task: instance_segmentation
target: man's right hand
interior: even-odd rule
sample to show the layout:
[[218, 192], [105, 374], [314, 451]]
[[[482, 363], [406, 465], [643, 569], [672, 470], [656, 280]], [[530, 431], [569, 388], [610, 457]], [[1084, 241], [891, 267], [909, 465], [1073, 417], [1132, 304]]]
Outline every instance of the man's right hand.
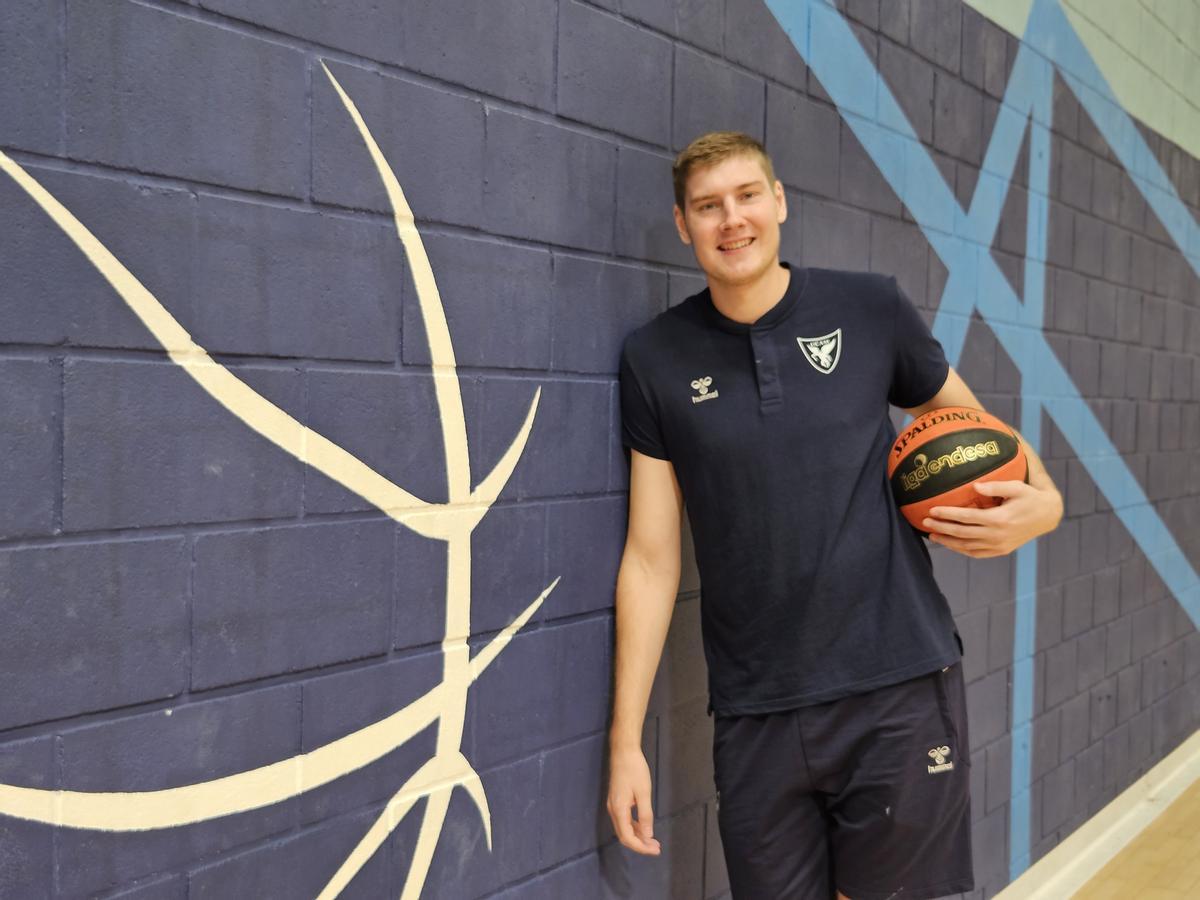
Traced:
[[[610, 780], [607, 804], [608, 811], [618, 838], [624, 846], [640, 854], [655, 856], [661, 854], [661, 845], [653, 836], [653, 814], [651, 804], [651, 778], [648, 764], [640, 748], [634, 748], [627, 750], [613, 752], [610, 763]], [[637, 807], [637, 820], [632, 819], [632, 810]]]

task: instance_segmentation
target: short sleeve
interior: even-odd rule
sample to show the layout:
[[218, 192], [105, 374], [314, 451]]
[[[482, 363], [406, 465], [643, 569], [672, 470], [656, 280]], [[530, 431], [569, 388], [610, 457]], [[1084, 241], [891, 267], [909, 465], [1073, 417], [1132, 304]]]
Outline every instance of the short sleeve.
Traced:
[[621, 429], [623, 445], [646, 455], [665, 460], [669, 458], [662, 436], [659, 420], [631, 358], [628, 341], [622, 351], [619, 374], [621, 406]]
[[911, 300], [903, 293], [895, 279], [891, 277], [890, 282], [894, 296], [893, 361], [892, 379], [888, 398], [890, 403], [901, 408], [914, 408], [928, 401], [943, 387], [949, 372], [949, 365], [942, 346], [932, 333]]

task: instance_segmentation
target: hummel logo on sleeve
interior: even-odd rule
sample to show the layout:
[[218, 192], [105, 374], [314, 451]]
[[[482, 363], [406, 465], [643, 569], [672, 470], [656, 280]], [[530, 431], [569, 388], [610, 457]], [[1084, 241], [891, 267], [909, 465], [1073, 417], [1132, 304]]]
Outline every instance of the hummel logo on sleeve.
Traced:
[[697, 395], [693, 395], [691, 399], [694, 404], [707, 400], [715, 399], [719, 396], [719, 392], [715, 390], [709, 391], [713, 379], [710, 375], [691, 381], [691, 387], [698, 392]]
[[796, 337], [797, 341], [805, 357], [816, 370], [823, 374], [830, 374], [836, 367], [840, 358], [842, 343], [842, 331], [839, 327], [833, 332], [820, 337], [809, 338], [805, 337]]

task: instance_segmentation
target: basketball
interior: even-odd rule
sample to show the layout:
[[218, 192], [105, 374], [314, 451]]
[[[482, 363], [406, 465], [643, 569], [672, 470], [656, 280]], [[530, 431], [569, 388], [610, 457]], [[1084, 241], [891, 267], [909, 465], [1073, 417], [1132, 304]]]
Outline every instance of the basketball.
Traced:
[[918, 417], [899, 434], [890, 451], [887, 470], [893, 496], [904, 517], [920, 531], [927, 532], [922, 523], [934, 506], [986, 508], [1000, 504], [1000, 499], [979, 494], [972, 486], [977, 481], [1028, 480], [1028, 464], [1018, 438], [1004, 422], [984, 411], [965, 407], [946, 407], [930, 411]]

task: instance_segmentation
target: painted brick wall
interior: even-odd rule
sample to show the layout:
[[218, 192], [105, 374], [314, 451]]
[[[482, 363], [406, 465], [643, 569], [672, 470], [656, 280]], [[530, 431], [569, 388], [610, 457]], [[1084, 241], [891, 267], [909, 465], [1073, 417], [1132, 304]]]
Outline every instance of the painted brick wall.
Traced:
[[[695, 566], [689, 560], [645, 731], [663, 859], [637, 859], [616, 846], [603, 809], [605, 729], [610, 699], [613, 585], [624, 532], [626, 464], [617, 441], [616, 359], [625, 333], [703, 285], [669, 219], [671, 155], [703, 129], [736, 127], [765, 138], [789, 195], [784, 255], [801, 263], [892, 272], [932, 321], [950, 273], [762, 0], [350, 0], [335, 5], [277, 0], [10, 0], [0, 8], [0, 147], [82, 220], [208, 351], [269, 400], [422, 499], [445, 502], [447, 490], [425, 327], [384, 188], [320, 61], [353, 98], [406, 191], [438, 282], [457, 358], [474, 474], [482, 478], [508, 446], [537, 387], [543, 392], [529, 444], [506, 490], [472, 536], [472, 647], [480, 647], [558, 576], [559, 586], [470, 691], [462, 747], [489, 796], [493, 847], [464, 791], [454, 791], [422, 897], [727, 897], [716, 827]], [[442, 676], [446, 548], [395, 524], [370, 504], [248, 429], [174, 365], [121, 299], [14, 181], [0, 175], [0, 784], [79, 791], [149, 791], [217, 778], [309, 752], [384, 718], [428, 691]], [[1067, 500], [1067, 518], [1038, 552], [1029, 854], [1040, 857], [1200, 725], [1200, 635], [1060, 430], [1045, 417], [1041, 453]], [[1193, 568], [1200, 563], [1200, 284], [1183, 255], [1062, 78], [1054, 91], [1045, 325], [1047, 339]], [[118, 834], [0, 817], [0, 897], [314, 897], [360, 841], [395, 790], [434, 753], [434, 725], [374, 763], [324, 786], [258, 810], [175, 828]], [[1019, 42], [958, 0], [849, 0], [838, 5], [961, 205], [970, 205]], [[1014, 560], [975, 561], [938, 551], [934, 561], [966, 646], [978, 897], [991, 896], [1010, 879], [1013, 786], [1011, 717], [1016, 613]], [[1019, 419], [1022, 374], [978, 316], [970, 324], [958, 368], [985, 404], [1008, 421]], [[417, 850], [419, 819], [414, 811], [375, 850], [345, 895], [398, 896]], [[1025, 266], [1028, 150], [1022, 152], [990, 254], [1020, 293]], [[1194, 220], [1200, 211], [1200, 163], [1146, 129], [1143, 135]]]

